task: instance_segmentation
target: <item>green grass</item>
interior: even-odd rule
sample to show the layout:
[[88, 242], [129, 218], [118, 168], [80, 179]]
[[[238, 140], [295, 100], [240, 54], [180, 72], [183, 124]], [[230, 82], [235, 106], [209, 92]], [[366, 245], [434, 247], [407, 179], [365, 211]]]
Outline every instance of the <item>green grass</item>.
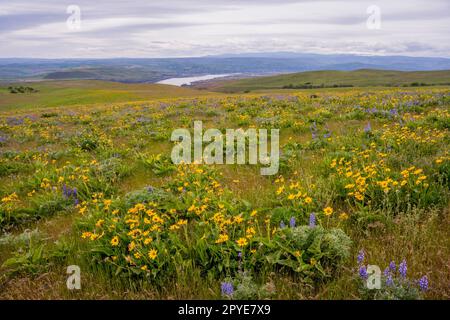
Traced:
[[317, 71], [296, 73], [273, 76], [261, 77], [227, 81], [218, 81], [212, 85], [212, 89], [216, 91], [227, 92], [241, 92], [251, 90], [256, 90], [279, 89], [289, 85], [298, 86], [304, 85], [307, 83], [317, 86], [323, 85], [326, 87], [331, 87], [335, 85], [351, 85], [355, 87], [382, 86], [397, 86], [410, 85], [414, 83], [423, 83], [429, 85], [450, 84], [450, 70], [436, 71], [419, 71], [409, 72], [362, 69], [354, 71]]
[[[92, 80], [62, 80], [58, 81], [29, 82], [10, 84], [2, 84], [0, 87], [0, 111], [46, 107], [47, 108], [65, 106], [93, 104], [100, 104], [142, 101], [152, 99], [165, 99], [175, 97], [189, 97], [209, 94], [204, 91], [200, 92], [193, 89], [157, 84], [124, 84], [112, 82]], [[25, 86], [30, 86], [40, 91], [36, 93], [13, 94], [7, 89], [10, 85]]]

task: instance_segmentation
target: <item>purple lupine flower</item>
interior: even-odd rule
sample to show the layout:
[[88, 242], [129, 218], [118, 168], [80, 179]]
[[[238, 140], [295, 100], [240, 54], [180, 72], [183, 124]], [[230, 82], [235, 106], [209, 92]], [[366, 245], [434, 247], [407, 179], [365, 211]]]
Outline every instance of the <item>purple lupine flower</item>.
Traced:
[[285, 221], [281, 221], [280, 224], [280, 228], [282, 229], [286, 227], [285, 223], [283, 222]]
[[66, 183], [65, 185], [64, 183], [62, 190], [63, 188], [63, 196], [66, 198], [68, 198], [67, 191]]
[[229, 282], [222, 282], [221, 285], [221, 292], [223, 296], [230, 296], [234, 293], [233, 284]]
[[359, 253], [357, 257], [357, 261], [358, 265], [362, 265], [360, 264], [364, 261], [365, 255], [365, 253], [363, 249], [362, 248], [359, 252]]
[[310, 228], [314, 228], [316, 224], [316, 218], [315, 213], [311, 213], [309, 219], [309, 226]]
[[311, 134], [312, 134], [312, 138], [315, 139], [317, 138], [317, 129], [316, 122], [313, 122], [313, 124], [310, 128]]
[[359, 269], [359, 274], [362, 279], [367, 279], [368, 275], [367, 272], [367, 268], [365, 266], [361, 266]]
[[386, 267], [383, 273], [383, 275], [387, 277], [388, 276], [390, 275], [390, 271], [389, 267]]
[[406, 278], [407, 270], [407, 264], [405, 259], [400, 263], [399, 267], [399, 271], [400, 275], [404, 278]]
[[294, 228], [296, 224], [296, 220], [295, 217], [291, 217], [290, 221], [289, 223], [291, 228]]
[[388, 286], [392, 286], [393, 284], [393, 279], [391, 274], [388, 274], [386, 278], [386, 285]]
[[331, 137], [331, 131], [327, 129], [326, 133], [324, 134], [324, 138], [326, 138], [327, 139]]
[[371, 131], [372, 130], [370, 122], [369, 121], [364, 129], [364, 132], [367, 133]]
[[428, 289], [428, 285], [429, 285], [427, 276], [426, 275], [424, 276], [423, 277], [419, 279], [419, 285], [421, 290], [423, 291], [427, 291]]
[[77, 196], [77, 190], [78, 189], [74, 188], [72, 190], [72, 196], [74, 199], [75, 206], [76, 204], [77, 206], [79, 202]]
[[23, 118], [9, 117], [6, 119], [8, 124], [11, 125], [18, 125], [23, 124], [24, 121]]
[[398, 111], [395, 107], [394, 109], [392, 109], [389, 111], [390, 115], [394, 116], [397, 115], [398, 115]]
[[393, 261], [391, 261], [389, 265], [389, 269], [393, 272], [397, 271], [396, 270], [396, 263]]
[[240, 250], [238, 253], [238, 268], [239, 272], [242, 272], [242, 253]]

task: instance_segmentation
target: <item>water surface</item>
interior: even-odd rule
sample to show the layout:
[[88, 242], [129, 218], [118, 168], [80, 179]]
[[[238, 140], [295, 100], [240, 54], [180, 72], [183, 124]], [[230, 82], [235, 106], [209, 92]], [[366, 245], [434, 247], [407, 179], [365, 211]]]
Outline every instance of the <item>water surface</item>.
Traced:
[[190, 85], [194, 82], [200, 81], [209, 80], [217, 78], [226, 77], [234, 74], [209, 74], [211, 75], [207, 75], [190, 77], [172, 78], [163, 80], [156, 83], [163, 84], [179, 86], [186, 85]]

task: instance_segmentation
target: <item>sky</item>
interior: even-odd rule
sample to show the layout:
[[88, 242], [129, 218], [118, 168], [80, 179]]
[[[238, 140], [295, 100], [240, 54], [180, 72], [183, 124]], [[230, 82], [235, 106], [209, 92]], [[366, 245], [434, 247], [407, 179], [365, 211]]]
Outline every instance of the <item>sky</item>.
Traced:
[[341, 53], [372, 55], [398, 55], [450, 57], [450, 0], [349, 0], [345, 1], [331, 0], [240, 0], [130, 0], [126, 1], [82, 0], [0, 0], [0, 57], [59, 58], [97, 58], [130, 57], [141, 58], [198, 56], [237, 53], [264, 52]]

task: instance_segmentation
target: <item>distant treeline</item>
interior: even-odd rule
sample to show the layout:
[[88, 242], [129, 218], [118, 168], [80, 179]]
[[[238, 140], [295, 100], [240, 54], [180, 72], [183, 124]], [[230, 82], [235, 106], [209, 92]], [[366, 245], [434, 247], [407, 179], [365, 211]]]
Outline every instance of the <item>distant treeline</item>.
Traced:
[[25, 86], [9, 86], [8, 89], [10, 92], [11, 93], [15, 94], [20, 93], [34, 93], [39, 91], [31, 87]]
[[420, 82], [421, 83], [417, 82], [415, 82], [408, 84], [404, 84], [403, 87], [407, 87], [409, 86], [414, 87], [425, 86], [429, 86], [446, 85], [450, 85], [450, 83], [431, 84]]
[[322, 83], [321, 85], [314, 85], [311, 83], [308, 82], [304, 84], [294, 85], [293, 84], [285, 85], [281, 88], [286, 89], [308, 89], [327, 88], [334, 88], [349, 87], [353, 87], [353, 85], [347, 84], [340, 84], [326, 85]]
[[[311, 83], [307, 82], [308, 83], [296, 85], [290, 84], [282, 86], [282, 89], [308, 89], [329, 88], [336, 88], [355, 87], [354, 85], [348, 84], [342, 84], [324, 85], [326, 84], [315, 85]], [[421, 82], [412, 82], [412, 83], [400, 85], [398, 84], [385, 84], [385, 86], [390, 87], [414, 87], [429, 86], [450, 85], [450, 83], [445, 83], [433, 84]]]
[[413, 83], [399, 84], [387, 84], [384, 86], [389, 87], [414, 87], [431, 86], [439, 86], [450, 85], [450, 83], [433, 83], [415, 82], [411, 82]]

